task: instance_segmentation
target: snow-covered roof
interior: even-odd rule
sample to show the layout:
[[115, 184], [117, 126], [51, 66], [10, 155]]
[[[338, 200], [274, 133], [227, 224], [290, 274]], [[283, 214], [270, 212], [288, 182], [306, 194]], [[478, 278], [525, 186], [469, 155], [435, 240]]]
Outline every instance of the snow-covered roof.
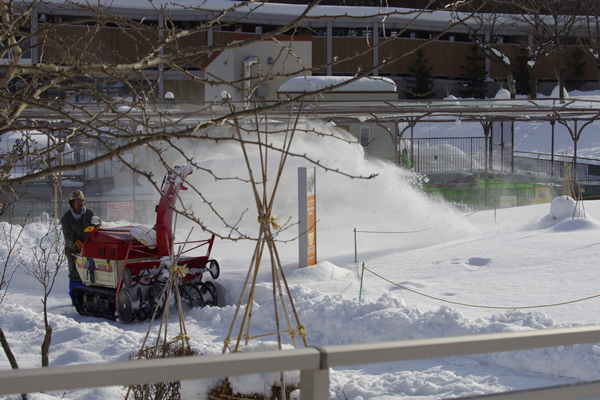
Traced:
[[[308, 76], [306, 77], [296, 77], [289, 80], [279, 87], [278, 93], [300, 93], [313, 92], [342, 84], [354, 78], [352, 77], [326, 76]], [[392, 79], [381, 77], [365, 77], [352, 82], [338, 88], [331, 89], [331, 92], [374, 92], [379, 93], [384, 92], [389, 93], [393, 93], [397, 91], [397, 87]]]
[[[228, 11], [220, 19], [224, 21], [242, 18], [247, 22], [278, 25], [294, 20], [307, 9], [308, 5], [275, 3], [254, 2], [232, 10], [230, 8], [240, 5], [240, 1], [216, 0], [188, 0], [175, 2], [163, 0], [156, 1], [140, 0], [99, 0], [91, 3], [91, 7], [101, 8], [106, 12], [111, 12], [124, 17], [135, 18], [157, 16], [162, 8], [168, 11], [169, 17], [175, 20], [203, 20], [208, 15], [214, 16], [218, 13]], [[444, 11], [428, 11], [408, 9], [409, 8], [336, 6], [318, 5], [307, 14], [308, 18], [300, 25], [315, 26], [326, 26], [328, 20], [333, 19], [334, 25], [355, 26], [364, 26], [366, 21], [378, 21], [390, 29], [400, 28], [423, 29], [429, 30], [441, 27], [447, 27], [451, 21], [464, 20], [466, 24], [471, 24], [467, 14]], [[90, 3], [80, 0], [56, 0], [48, 3], [41, 3], [38, 7], [41, 13], [51, 11], [62, 14], [81, 14], [81, 10], [90, 7]], [[464, 26], [454, 26], [453, 31], [465, 31]], [[81, 7], [73, 6], [81, 3]]]

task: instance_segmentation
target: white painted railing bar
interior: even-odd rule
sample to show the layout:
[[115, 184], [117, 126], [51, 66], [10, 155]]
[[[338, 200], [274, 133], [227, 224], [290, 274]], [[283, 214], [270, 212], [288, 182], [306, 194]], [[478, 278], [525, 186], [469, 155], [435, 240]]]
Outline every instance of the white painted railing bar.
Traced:
[[464, 397], [455, 400], [558, 400], [586, 398], [600, 398], [600, 381], [594, 381], [592, 382], [587, 382], [564, 385], [560, 385], [548, 387], [523, 390], [499, 393], [485, 395]]
[[320, 399], [328, 390], [328, 369], [332, 367], [466, 355], [600, 342], [600, 326], [580, 326], [582, 327], [539, 330], [387, 342], [303, 348], [292, 350], [187, 357], [104, 364], [91, 364], [30, 369], [0, 371], [0, 395], [57, 390], [66, 390], [105, 386], [112, 386], [178, 380], [199, 379], [294, 370], [301, 370], [301, 388], [307, 399]]
[[168, 381], [210, 378], [289, 370], [319, 370], [320, 354], [316, 348], [303, 348], [295, 350], [271, 351], [171, 358], [99, 364], [90, 364], [4, 371], [0, 371], [0, 395], [5, 394], [75, 389]]
[[600, 325], [595, 325], [570, 328], [547, 329], [531, 331], [511, 332], [426, 339], [372, 343], [361, 345], [342, 345], [325, 347], [329, 366], [344, 366], [356, 364], [365, 364], [412, 360], [489, 353], [576, 344], [600, 342]]

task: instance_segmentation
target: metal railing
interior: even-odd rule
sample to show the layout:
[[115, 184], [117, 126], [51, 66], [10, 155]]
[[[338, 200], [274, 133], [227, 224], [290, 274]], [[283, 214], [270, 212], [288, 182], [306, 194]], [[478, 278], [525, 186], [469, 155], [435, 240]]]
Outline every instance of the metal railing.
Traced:
[[413, 139], [412, 147], [409, 139], [403, 141], [402, 147], [412, 149], [412, 165], [417, 172], [424, 173], [459, 172], [476, 172], [485, 171], [487, 158], [486, 159], [487, 138], [445, 138]]
[[[300, 370], [300, 386], [303, 399], [329, 399], [329, 368], [354, 365], [403, 361], [520, 350], [599, 342], [600, 338], [600, 325], [578, 327], [426, 339], [304, 348], [294, 350], [259, 352], [160, 359], [102, 364], [75, 365], [30, 369], [0, 371], [0, 395], [111, 386], [212, 378], [293, 370]], [[558, 400], [600, 395], [600, 381], [587, 382], [468, 398], [486, 398]]]
[[[513, 152], [508, 144], [505, 152], [489, 151], [489, 141], [484, 137], [469, 137], [465, 138], [423, 138], [402, 140], [401, 147], [411, 153], [411, 167], [416, 171], [424, 174], [458, 172], [472, 173], [483, 172], [517, 172], [547, 178], [563, 179], [565, 175], [565, 165], [564, 158], [560, 155], [556, 155], [515, 151]], [[576, 175], [574, 171], [574, 165], [573, 156], [568, 156], [567, 163], [570, 167], [571, 178], [581, 182], [600, 182], [600, 160], [591, 158], [578, 157], [577, 162]]]
[[[10, 174], [16, 177], [33, 173], [48, 167], [49, 165], [54, 166], [59, 165], [58, 156], [54, 153], [52, 157], [48, 157], [43, 159], [33, 156], [28, 156], [15, 160], [10, 168]], [[71, 171], [62, 174], [65, 178], [69, 177], [77, 179], [105, 178], [113, 176], [115, 171], [115, 164], [117, 161], [113, 159], [109, 159], [96, 164], [88, 168]], [[62, 153], [62, 164], [78, 164], [108, 153], [106, 149], [96, 145], [94, 146], [77, 145], [72, 149]], [[44, 179], [49, 181], [53, 178], [49, 176]]]
[[[537, 176], [550, 177], [561, 179], [565, 178], [565, 162], [562, 156], [555, 155], [553, 160], [550, 154], [518, 152], [514, 153], [523, 155], [515, 155], [514, 160], [514, 171], [529, 173]], [[573, 172], [574, 167], [573, 156], [568, 156], [567, 163], [571, 169], [570, 175], [573, 180], [576, 177], [578, 182], [596, 182], [600, 181], [600, 160], [596, 159], [582, 157], [578, 157], [577, 162], [577, 171], [576, 175]]]
[[[99, 163], [84, 169], [84, 178], [88, 179], [91, 178], [99, 178], [110, 177], [114, 175], [113, 170], [114, 160], [110, 159]], [[77, 160], [73, 163], [78, 163], [86, 161], [107, 153], [106, 149], [96, 146], [86, 147], [85, 145], [74, 150], [74, 159]], [[82, 171], [74, 171], [82, 174]]]
[[[55, 204], [51, 201], [39, 201], [23, 200], [11, 204], [0, 217], [0, 221], [21, 225], [34, 222], [47, 222], [54, 217]], [[155, 214], [152, 212], [157, 204], [156, 200], [138, 200], [136, 202], [136, 210], [134, 213], [134, 218], [130, 222], [150, 224], [155, 223]], [[108, 201], [100, 201], [86, 200], [86, 206], [92, 208], [97, 216], [103, 221], [108, 221], [107, 216], [107, 207]], [[68, 203], [59, 202], [57, 205], [57, 217], [59, 221], [62, 216], [70, 207]], [[143, 211], [144, 210], [152, 210], [151, 212]], [[129, 197], [126, 201], [132, 200]], [[113, 200], [117, 201], [113, 196]]]
[[[10, 205], [6, 211], [0, 217], [0, 221], [8, 222], [14, 224], [23, 225], [27, 223], [38, 222], [48, 222], [54, 218], [54, 202], [29, 201], [25, 200], [16, 202]], [[106, 220], [106, 202], [100, 202], [86, 201], [86, 206], [92, 208], [101, 220]], [[70, 207], [68, 203], [59, 202], [57, 205], [57, 218], [59, 222], [62, 216]]]

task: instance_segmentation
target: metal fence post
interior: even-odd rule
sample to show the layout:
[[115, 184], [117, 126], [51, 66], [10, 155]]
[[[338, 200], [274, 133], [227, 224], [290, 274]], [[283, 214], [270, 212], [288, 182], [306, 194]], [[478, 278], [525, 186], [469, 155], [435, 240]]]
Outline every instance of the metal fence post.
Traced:
[[354, 228], [354, 242], [355, 258], [355, 263], [357, 263], [357, 247], [356, 232], [356, 228]]
[[495, 224], [497, 224], [497, 205], [498, 201], [499, 200], [495, 199], [494, 204], [494, 216]]
[[330, 399], [329, 388], [329, 367], [324, 369], [314, 370], [301, 370], [300, 375], [300, 387], [302, 399], [310, 399], [319, 400]]
[[364, 263], [363, 261], [362, 266], [361, 281], [360, 286], [359, 297], [359, 301], [361, 300], [362, 292], [363, 281], [365, 266], [364, 268]]

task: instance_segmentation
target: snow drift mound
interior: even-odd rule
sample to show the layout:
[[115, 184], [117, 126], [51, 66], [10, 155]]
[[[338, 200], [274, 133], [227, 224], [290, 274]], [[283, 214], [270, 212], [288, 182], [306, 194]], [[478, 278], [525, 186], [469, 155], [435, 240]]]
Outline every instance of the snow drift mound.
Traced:
[[585, 213], [583, 209], [579, 209], [575, 200], [568, 196], [564, 195], [556, 198], [551, 202], [550, 209], [550, 213], [543, 218], [537, 226], [541, 229], [551, 228], [557, 232], [561, 232], [581, 230], [592, 229], [600, 229], [600, 223]]
[[496, 93], [495, 98], [496, 99], [510, 100], [511, 96], [509, 91], [505, 89], [501, 89]]
[[294, 283], [315, 282], [321, 282], [339, 279], [351, 279], [355, 277], [355, 273], [351, 271], [341, 268], [327, 261], [323, 261], [318, 263], [314, 266], [293, 270], [287, 273], [288, 279], [293, 279]]
[[[558, 84], [553, 90], [550, 96], [550, 98], [560, 98], [560, 87]], [[566, 88], [563, 87], [563, 96], [565, 99], [570, 97], [569, 96], [569, 95], [566, 89]]]

